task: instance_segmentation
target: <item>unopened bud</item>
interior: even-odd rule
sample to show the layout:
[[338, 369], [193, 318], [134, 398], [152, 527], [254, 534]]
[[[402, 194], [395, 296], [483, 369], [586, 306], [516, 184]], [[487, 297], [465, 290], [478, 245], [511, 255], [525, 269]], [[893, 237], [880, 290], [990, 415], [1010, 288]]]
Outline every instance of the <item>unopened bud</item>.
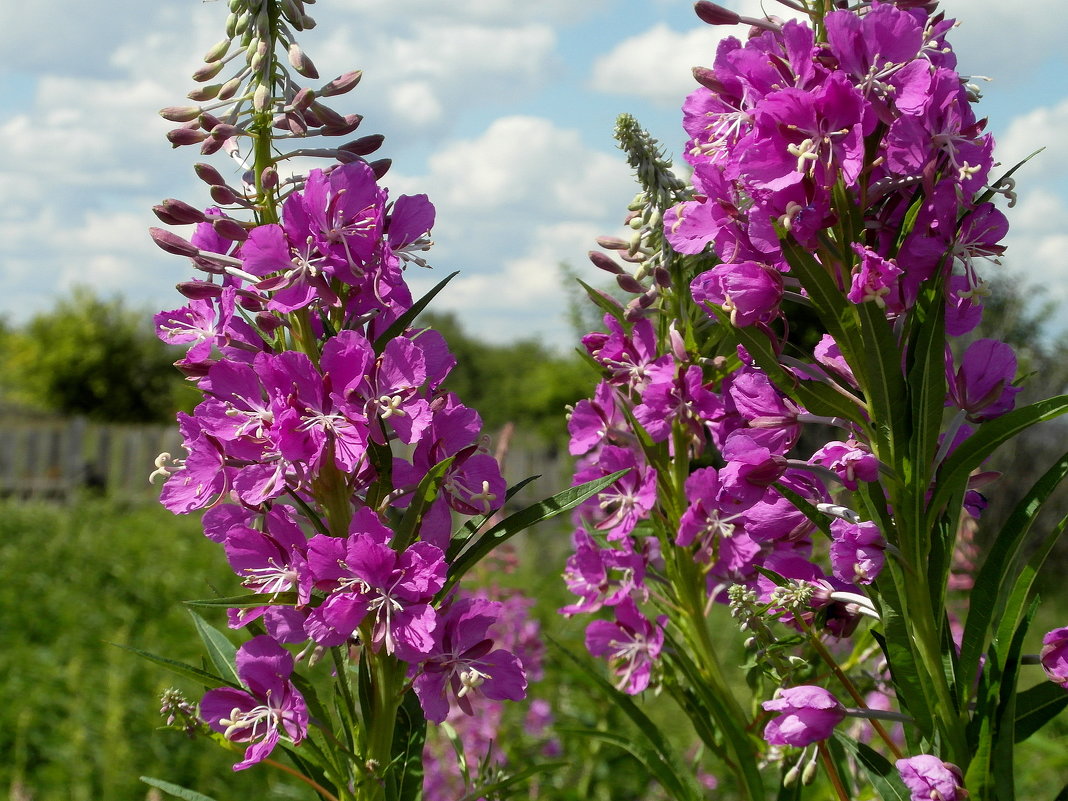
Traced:
[[701, 20], [710, 25], [732, 25], [739, 24], [741, 19], [739, 14], [721, 6], [708, 0], [699, 0], [695, 4], [694, 8], [697, 15]]
[[653, 273], [654, 279], [659, 286], [665, 288], [670, 287], [672, 283], [670, 274], [667, 269], [661, 266], [654, 267]]
[[174, 147], [196, 144], [202, 142], [208, 138], [207, 132], [191, 127], [180, 127], [167, 132], [166, 137]]
[[237, 92], [240, 88], [242, 81], [241, 77], [234, 77], [222, 85], [217, 95], [218, 99], [223, 101], [231, 99]]
[[812, 784], [816, 777], [818, 768], [818, 764], [814, 759], [807, 762], [801, 774], [801, 783], [806, 786]]
[[227, 17], [225, 24], [225, 30], [228, 37], [233, 37], [238, 35], [238, 22], [239, 18], [236, 13], [231, 12]]
[[642, 294], [646, 289], [630, 274], [624, 272], [616, 275], [616, 282], [623, 291], [634, 294]]
[[682, 336], [675, 326], [673, 321], [669, 328], [669, 339], [672, 355], [680, 362], [684, 362], [688, 361], [688, 355], [684, 340]]
[[210, 132], [214, 127], [221, 124], [221, 120], [217, 117], [207, 112], [202, 112], [198, 119], [200, 126], [205, 130]]
[[214, 154], [222, 148], [226, 140], [217, 138], [207, 137], [203, 142], [200, 149], [200, 154], [205, 156]]
[[318, 102], [314, 102], [308, 107], [322, 122], [324, 126], [341, 126], [345, 124], [345, 117], [332, 109]]
[[783, 777], [782, 782], [783, 786], [788, 788], [793, 786], [797, 783], [800, 773], [798, 765], [795, 765], [790, 768]]
[[264, 311], [257, 314], [255, 318], [256, 324], [259, 329], [269, 336], [275, 332], [283, 323], [276, 315], [270, 312]]
[[177, 284], [176, 288], [180, 294], [191, 300], [201, 300], [219, 297], [222, 292], [222, 286], [206, 281], [191, 280]]
[[338, 149], [360, 156], [365, 156], [375, 152], [380, 148], [384, 141], [385, 137], [381, 134], [374, 134], [365, 136], [339, 146]]
[[221, 71], [224, 65], [224, 61], [218, 60], [204, 65], [195, 71], [192, 76], [192, 79], [197, 82], [204, 82], [212, 79]]
[[318, 73], [312, 61], [297, 43], [295, 41], [289, 46], [288, 53], [289, 62], [298, 73], [304, 77], [314, 79], [319, 77]]
[[599, 251], [594, 251], [590, 250], [588, 254], [589, 259], [596, 267], [616, 276], [624, 274], [624, 270], [609, 256]]
[[263, 169], [260, 177], [261, 185], [266, 189], [273, 189], [277, 187], [279, 183], [279, 177], [277, 169], [273, 166], [268, 166]]
[[195, 106], [173, 106], [164, 108], [159, 111], [160, 116], [169, 121], [179, 123], [191, 122], [199, 117], [201, 110]]
[[164, 222], [168, 224], [191, 224], [203, 222], [206, 218], [203, 212], [187, 203], [178, 199], [168, 198], [161, 203], [153, 207], [153, 212]]
[[265, 110], [269, 107], [271, 99], [269, 88], [267, 84], [261, 83], [257, 87], [254, 93], [253, 102], [253, 106], [256, 111], [261, 112]]
[[618, 237], [601, 236], [596, 239], [597, 244], [603, 248], [613, 250], [626, 250], [630, 245], [624, 240]]
[[193, 89], [187, 95], [188, 98], [196, 102], [203, 102], [215, 99], [222, 87], [222, 83], [216, 83]]
[[208, 63], [214, 62], [222, 59], [226, 54], [230, 46], [231, 40], [227, 38], [220, 41], [207, 51], [202, 60]]
[[715, 93], [719, 94], [723, 94], [725, 90], [724, 84], [717, 78], [713, 70], [705, 67], [692, 67], [692, 74], [697, 83]]
[[184, 256], [196, 256], [200, 251], [187, 240], [171, 232], [160, 228], [153, 227], [149, 229], [150, 236], [153, 240], [160, 248], [169, 253]]
[[211, 223], [214, 230], [219, 236], [232, 241], [244, 241], [248, 236], [248, 230], [235, 220], [225, 217], [218, 217]]
[[322, 135], [331, 136], [344, 136], [356, 130], [362, 121], [363, 117], [357, 114], [345, 115], [343, 125], [334, 125], [328, 124], [323, 126], [321, 130]]
[[292, 108], [297, 111], [303, 111], [309, 107], [316, 97], [316, 93], [309, 88], [302, 88], [293, 98], [291, 102]]
[[221, 205], [229, 205], [237, 202], [237, 197], [233, 191], [228, 187], [224, 185], [213, 185], [210, 189], [209, 193], [213, 201]]
[[231, 124], [221, 123], [211, 128], [210, 133], [211, 137], [220, 140], [224, 140], [243, 133], [241, 129]]
[[344, 74], [330, 81], [318, 90], [317, 94], [321, 97], [326, 97], [343, 94], [353, 89], [360, 81], [362, 77], [362, 71], [356, 70]]
[[224, 185], [225, 181], [217, 169], [210, 164], [202, 163], [198, 163], [194, 165], [194, 170], [198, 178], [210, 185]]
[[388, 158], [384, 158], [369, 163], [369, 164], [376, 179], [380, 179], [387, 173], [391, 166], [392, 160]]

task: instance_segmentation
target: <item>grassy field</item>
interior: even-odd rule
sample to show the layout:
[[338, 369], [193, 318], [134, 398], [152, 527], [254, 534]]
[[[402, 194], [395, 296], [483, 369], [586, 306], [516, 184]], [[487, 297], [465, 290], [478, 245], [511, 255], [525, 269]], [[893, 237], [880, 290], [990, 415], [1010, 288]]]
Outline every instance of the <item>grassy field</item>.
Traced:
[[[213, 595], [212, 585], [227, 595], [238, 590], [219, 548], [202, 537], [195, 519], [176, 518], [155, 505], [126, 506], [100, 501], [87, 501], [68, 506], [0, 504], [0, 562], [6, 569], [0, 588], [0, 631], [5, 636], [0, 661], [0, 785], [12, 801], [110, 801], [153, 797], [137, 777], [145, 774], [190, 787], [220, 800], [311, 798], [311, 794], [264, 768], [233, 774], [231, 756], [205, 742], [193, 742], [172, 731], [159, 731], [158, 694], [175, 685], [195, 701], [201, 689], [112, 644], [126, 644], [184, 661], [199, 662], [198, 643], [182, 600]], [[561, 801], [654, 799], [636, 764], [614, 749], [564, 735], [565, 755], [572, 765], [540, 780], [534, 798]], [[506, 580], [539, 600], [538, 612], [551, 636], [581, 654], [584, 620], [563, 620], [553, 611], [568, 600], [558, 577], [567, 549], [564, 534], [548, 530], [533, 534], [527, 544], [517, 541], [519, 570]], [[1067, 722], [1065, 716], [1020, 747], [1020, 798], [1051, 801], [1068, 780]], [[576, 677], [572, 666], [548, 652], [545, 680], [531, 688], [532, 697], [560, 700], [555, 717], [562, 728], [625, 724], [604, 718], [604, 707]], [[687, 743], [687, 727], [670, 726], [678, 715], [665, 697], [643, 700], [646, 710], [675, 730], [681, 746]], [[1034, 629], [1034, 648], [1045, 630], [1066, 623], [1065, 603], [1046, 604]], [[723, 647], [733, 649], [733, 632], [727, 631]], [[529, 756], [533, 749], [516, 742], [518, 752]], [[1040, 680], [1035, 667], [1026, 683]], [[709, 797], [727, 799], [722, 791]]]

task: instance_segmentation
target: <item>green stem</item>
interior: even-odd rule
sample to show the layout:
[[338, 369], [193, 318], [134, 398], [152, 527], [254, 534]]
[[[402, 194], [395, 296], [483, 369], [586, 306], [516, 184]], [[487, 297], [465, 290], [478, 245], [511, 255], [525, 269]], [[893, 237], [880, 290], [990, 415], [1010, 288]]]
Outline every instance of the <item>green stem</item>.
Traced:
[[[371, 658], [372, 693], [370, 714], [363, 717], [367, 733], [367, 745], [365, 756], [368, 767], [374, 777], [362, 787], [361, 801], [388, 801], [388, 778], [392, 768], [394, 728], [402, 696], [400, 691], [404, 681], [404, 666], [397, 659], [384, 653], [374, 654], [365, 651], [364, 658]], [[370, 638], [370, 630], [365, 635]]]

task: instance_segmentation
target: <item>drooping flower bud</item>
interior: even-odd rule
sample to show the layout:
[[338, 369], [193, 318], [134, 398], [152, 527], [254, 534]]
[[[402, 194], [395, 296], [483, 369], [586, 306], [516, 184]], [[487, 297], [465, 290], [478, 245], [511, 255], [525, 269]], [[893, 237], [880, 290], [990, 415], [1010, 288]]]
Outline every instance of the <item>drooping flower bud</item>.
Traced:
[[198, 163], [194, 165], [194, 171], [201, 180], [210, 185], [224, 185], [225, 181], [216, 168], [209, 164], [203, 163]]
[[171, 144], [175, 147], [197, 144], [203, 142], [208, 138], [208, 134], [198, 128], [183, 126], [167, 132], [166, 137]]
[[193, 257], [199, 255], [199, 250], [187, 240], [169, 231], [159, 228], [153, 227], [148, 230], [151, 237], [156, 244], [165, 251], [176, 255]]
[[196, 88], [187, 93], [188, 98], [196, 102], [203, 102], [215, 99], [222, 87], [222, 83], [217, 83]]
[[392, 164], [392, 159], [386, 158], [370, 162], [369, 164], [376, 179], [381, 179], [389, 170]]
[[205, 221], [206, 217], [202, 211], [182, 201], [170, 197], [153, 207], [153, 211], [163, 223], [178, 225], [198, 223]]
[[172, 106], [161, 109], [159, 113], [161, 117], [171, 122], [182, 123], [190, 122], [197, 119], [201, 113], [201, 108], [194, 106]]
[[589, 258], [594, 265], [600, 269], [614, 275], [621, 275], [624, 271], [611, 257], [599, 251], [591, 251], [587, 254]]
[[222, 69], [224, 65], [223, 61], [219, 60], [206, 64], [195, 71], [192, 75], [193, 80], [200, 83], [210, 80], [216, 76]]
[[248, 236], [248, 229], [233, 219], [221, 217], [212, 221], [212, 227], [219, 236], [232, 241], [244, 241]]
[[210, 48], [204, 56], [202, 60], [206, 63], [211, 63], [223, 59], [229, 49], [231, 43], [231, 39], [228, 38], [221, 40]]
[[288, 54], [289, 62], [298, 73], [304, 77], [312, 79], [317, 79], [319, 75], [312, 61], [297, 43], [294, 42], [289, 45]]
[[384, 136], [380, 134], [374, 134], [359, 138], [338, 147], [338, 149], [360, 156], [365, 156], [375, 152], [380, 148], [384, 141]]
[[708, 0], [698, 0], [694, 7], [696, 15], [704, 22], [711, 25], [737, 25], [741, 20], [740, 15], [716, 3], [711, 2]]
[[344, 74], [330, 81], [318, 90], [317, 94], [321, 97], [327, 97], [344, 94], [352, 90], [360, 81], [362, 77], [362, 71], [356, 70]]

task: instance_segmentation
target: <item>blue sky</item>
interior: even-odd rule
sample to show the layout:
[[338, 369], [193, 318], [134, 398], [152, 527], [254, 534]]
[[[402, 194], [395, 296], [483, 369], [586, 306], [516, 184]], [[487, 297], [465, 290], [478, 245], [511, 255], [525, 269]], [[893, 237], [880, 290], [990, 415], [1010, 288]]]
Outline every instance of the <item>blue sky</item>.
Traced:
[[[735, 31], [701, 25], [687, 0], [452, 0], [321, 0], [308, 8], [319, 24], [300, 39], [325, 79], [354, 67], [366, 72], [361, 87], [333, 104], [338, 110], [365, 114], [361, 132], [387, 134], [382, 153], [395, 161], [386, 182], [395, 193], [427, 192], [439, 209], [433, 273], [410, 276], [416, 288], [427, 288], [448, 271], [463, 270], [436, 305], [459, 313], [470, 330], [494, 340], [535, 337], [562, 348], [570, 343], [558, 264], [566, 261], [596, 282], [600, 278], [584, 258], [596, 234], [615, 232], [634, 187], [611, 137], [615, 115], [632, 112], [675, 154], [683, 142], [678, 108], [692, 85], [690, 66], [711, 63], [719, 36]], [[167, 196], [207, 206], [205, 187], [192, 177], [195, 149], [169, 150], [157, 108], [181, 103], [200, 55], [220, 38], [227, 4], [211, 0], [111, 0], [106, 4], [60, 0], [0, 0], [0, 89], [5, 99], [0, 178], [8, 202], [0, 206], [0, 314], [18, 324], [79, 283], [150, 309], [181, 305], [173, 284], [188, 277], [188, 265], [155, 249], [144, 231], [155, 222], [149, 207]], [[1008, 164], [1043, 145], [1048, 151], [1018, 174], [1019, 204], [1007, 212], [1013, 227], [1005, 266], [1068, 302], [1068, 65], [1055, 21], [1062, 5], [1054, 0], [1028, 0], [1026, 16], [1002, 0], [943, 0], [942, 8], [963, 23], [952, 37], [963, 71], [990, 76], [979, 112], [990, 117], [1000, 159]], [[732, 0], [744, 13], [758, 13], [758, 0]]]

